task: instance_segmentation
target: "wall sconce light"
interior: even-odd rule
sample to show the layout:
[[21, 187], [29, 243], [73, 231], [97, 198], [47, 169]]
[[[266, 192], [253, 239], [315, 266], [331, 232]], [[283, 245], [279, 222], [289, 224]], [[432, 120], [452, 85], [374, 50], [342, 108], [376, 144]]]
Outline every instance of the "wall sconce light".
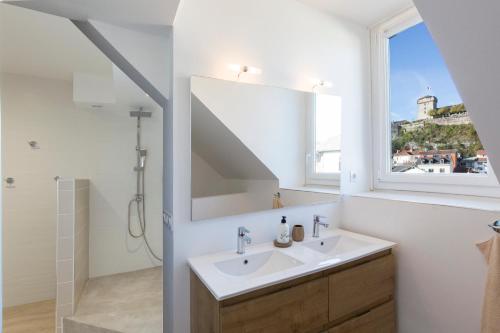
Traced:
[[262, 70], [258, 68], [245, 65], [233, 64], [229, 64], [228, 67], [231, 71], [238, 73], [237, 76], [238, 80], [242, 74], [246, 73], [256, 75], [261, 74]]
[[312, 89], [313, 93], [314, 92], [316, 88], [320, 87], [321, 88], [330, 88], [333, 86], [332, 82], [322, 80], [318, 79], [311, 79], [311, 83], [313, 84]]

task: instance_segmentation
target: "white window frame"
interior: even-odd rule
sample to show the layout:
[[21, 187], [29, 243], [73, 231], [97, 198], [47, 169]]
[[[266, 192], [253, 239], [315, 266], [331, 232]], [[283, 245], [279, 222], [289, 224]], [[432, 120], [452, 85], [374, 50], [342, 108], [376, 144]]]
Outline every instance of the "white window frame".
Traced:
[[[316, 118], [316, 97], [320, 94], [314, 93], [311, 99], [307, 114], [306, 131], [307, 138], [306, 147], [306, 185], [336, 186], [335, 187], [340, 186], [340, 182], [341, 172], [329, 173], [315, 173], [315, 141], [316, 135], [315, 130]], [[342, 154], [341, 150], [338, 151]]]
[[390, 190], [404, 190], [455, 194], [500, 197], [500, 187], [491, 167], [487, 175], [481, 174], [453, 174], [443, 175], [438, 173], [416, 174], [392, 173], [391, 154], [392, 144], [390, 122], [389, 62], [389, 38], [423, 21], [416, 8], [412, 8], [395, 17], [372, 28], [371, 33], [371, 42], [372, 48], [371, 52], [372, 86], [372, 107], [373, 163], [373, 189]]

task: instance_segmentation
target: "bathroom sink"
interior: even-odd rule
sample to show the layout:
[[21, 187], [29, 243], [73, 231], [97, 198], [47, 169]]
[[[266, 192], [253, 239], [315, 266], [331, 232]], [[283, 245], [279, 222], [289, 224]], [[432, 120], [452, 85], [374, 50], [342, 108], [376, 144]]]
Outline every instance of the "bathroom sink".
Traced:
[[255, 254], [241, 256], [236, 258], [218, 262], [215, 263], [216, 268], [223, 273], [234, 276], [249, 277], [247, 276], [257, 277], [266, 275], [286, 270], [303, 264], [302, 262], [287, 255], [275, 250], [273, 250]]
[[334, 236], [325, 238], [311, 241], [304, 243], [304, 247], [305, 246], [315, 251], [320, 252], [329, 256], [337, 256], [346, 253], [362, 249], [372, 245], [370, 242], [353, 238], [346, 235], [336, 235]]

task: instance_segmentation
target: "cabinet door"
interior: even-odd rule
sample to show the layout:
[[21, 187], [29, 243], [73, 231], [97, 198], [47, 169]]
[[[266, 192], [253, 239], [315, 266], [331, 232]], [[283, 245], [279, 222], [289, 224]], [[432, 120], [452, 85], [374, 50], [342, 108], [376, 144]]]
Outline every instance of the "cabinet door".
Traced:
[[220, 324], [222, 333], [253, 333], [287, 333], [318, 332], [322, 326], [328, 322], [328, 278], [325, 277], [267, 295], [259, 297], [233, 305], [221, 308], [221, 319]]
[[350, 320], [330, 329], [329, 333], [392, 333], [396, 332], [395, 324], [394, 303], [392, 300], [384, 304]]
[[390, 300], [394, 290], [394, 262], [392, 254], [334, 274], [329, 277], [330, 289], [330, 302], [329, 319], [332, 321], [345, 317], [368, 308], [382, 302]]

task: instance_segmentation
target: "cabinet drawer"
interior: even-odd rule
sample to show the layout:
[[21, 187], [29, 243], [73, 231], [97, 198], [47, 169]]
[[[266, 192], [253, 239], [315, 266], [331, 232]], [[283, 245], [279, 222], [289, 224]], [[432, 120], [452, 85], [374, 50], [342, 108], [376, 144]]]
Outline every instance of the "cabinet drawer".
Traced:
[[394, 291], [394, 260], [392, 254], [334, 274], [329, 277], [330, 291], [330, 299], [329, 320], [333, 321], [368, 308], [372, 306], [390, 299]]
[[263, 333], [295, 333], [317, 331], [325, 324], [328, 323], [328, 278], [325, 277], [264, 296], [221, 308], [220, 312], [221, 316], [220, 324], [222, 333], [250, 333], [254, 332]]
[[392, 333], [396, 332], [395, 323], [394, 302], [390, 301], [361, 315], [330, 329], [329, 333]]

